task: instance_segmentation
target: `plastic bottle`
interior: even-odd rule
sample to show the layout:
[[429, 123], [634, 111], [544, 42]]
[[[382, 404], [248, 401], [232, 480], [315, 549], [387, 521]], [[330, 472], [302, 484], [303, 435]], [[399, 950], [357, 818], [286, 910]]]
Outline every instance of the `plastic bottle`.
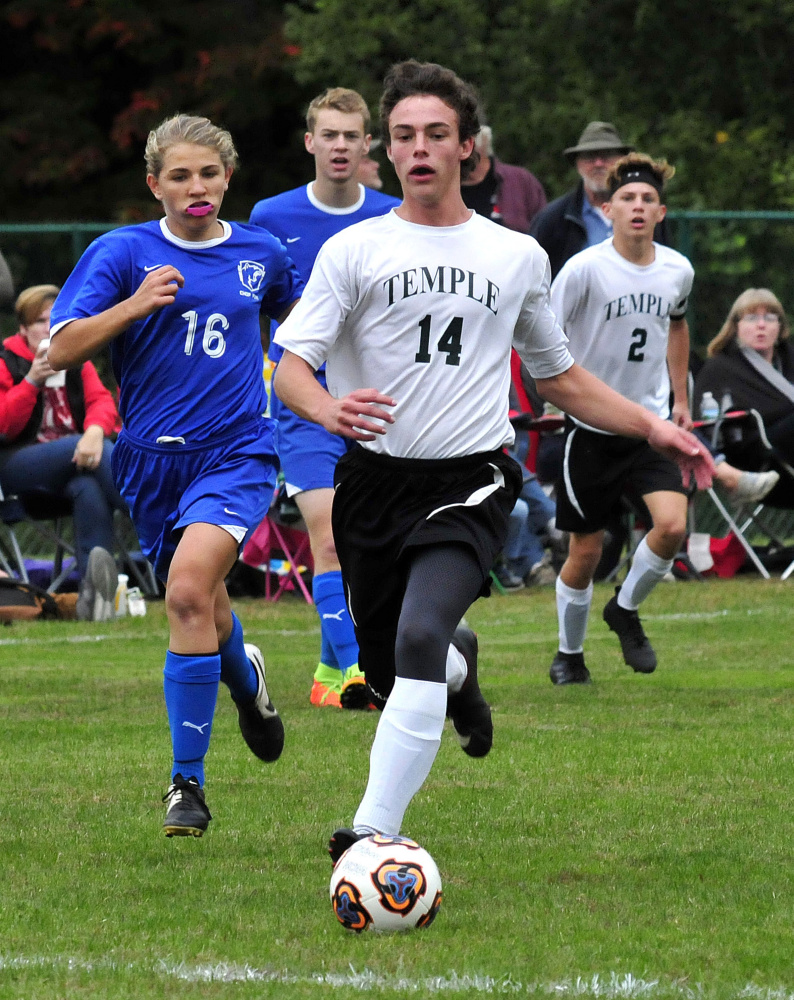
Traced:
[[118, 579], [115, 597], [115, 612], [117, 618], [123, 617], [128, 614], [128, 576], [124, 574], [119, 574]]
[[700, 415], [702, 420], [709, 421], [716, 420], [719, 416], [719, 406], [712, 392], [708, 391], [703, 393], [700, 404]]
[[128, 589], [127, 596], [127, 602], [130, 616], [146, 616], [146, 606], [144, 597], [139, 587], [134, 587]]

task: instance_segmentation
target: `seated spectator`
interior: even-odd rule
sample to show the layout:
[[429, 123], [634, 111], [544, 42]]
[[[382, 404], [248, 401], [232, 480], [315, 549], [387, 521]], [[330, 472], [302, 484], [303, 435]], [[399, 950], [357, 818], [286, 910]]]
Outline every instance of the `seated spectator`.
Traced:
[[516, 590], [524, 587], [554, 585], [557, 576], [553, 563], [553, 551], [561, 549], [567, 537], [555, 527], [555, 503], [547, 495], [533, 474], [527, 472], [521, 494], [517, 500], [510, 518], [507, 537], [502, 554], [494, 569], [497, 578], [505, 590]]
[[[789, 340], [789, 325], [782, 304], [770, 290], [750, 288], [743, 292], [734, 303], [722, 328], [708, 346], [708, 358], [695, 379], [695, 401], [709, 390], [719, 402], [728, 394], [735, 409], [756, 409], [761, 416], [767, 436], [778, 456], [771, 461], [772, 468], [780, 474], [780, 480], [765, 499], [772, 506], [794, 508], [794, 479], [787, 471], [786, 464], [794, 466], [794, 351]], [[766, 463], [767, 458], [754, 433], [729, 429], [723, 443], [728, 461], [742, 469], [757, 470]]]
[[[505, 590], [517, 590], [527, 586], [548, 586], [556, 582], [555, 556], [560, 566], [564, 558], [563, 550], [567, 549], [567, 535], [555, 527], [555, 504], [527, 465], [530, 448], [529, 434], [523, 429], [517, 429], [515, 441], [507, 451], [521, 466], [524, 479], [522, 490], [511, 514], [504, 548], [494, 568], [495, 575]], [[514, 351], [509, 405], [511, 413], [534, 412], [543, 408], [529, 373]]]
[[56, 372], [46, 361], [51, 309], [60, 289], [52, 284], [26, 288], [16, 299], [15, 310], [19, 325], [18, 332], [5, 340], [0, 351], [0, 483], [6, 496], [43, 491], [72, 504], [77, 567], [81, 582], [77, 608], [78, 618], [94, 620], [113, 617], [117, 572], [111, 552], [114, 544], [113, 509], [125, 507], [113, 481], [110, 466], [112, 445], [108, 439], [120, 420], [112, 395], [102, 383], [91, 361], [66, 372]]

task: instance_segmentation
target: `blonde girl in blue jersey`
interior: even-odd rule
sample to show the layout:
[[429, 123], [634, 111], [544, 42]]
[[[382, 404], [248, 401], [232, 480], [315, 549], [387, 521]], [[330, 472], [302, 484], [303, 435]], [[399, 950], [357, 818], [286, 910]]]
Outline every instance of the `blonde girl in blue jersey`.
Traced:
[[117, 486], [129, 505], [144, 552], [165, 584], [170, 635], [164, 673], [164, 689], [173, 750], [172, 782], [166, 794], [165, 834], [202, 836], [211, 817], [204, 798], [204, 769], [219, 681], [229, 686], [246, 744], [260, 760], [276, 760], [283, 746], [283, 725], [267, 693], [262, 652], [243, 641], [242, 626], [232, 611], [224, 583], [247, 533], [266, 513], [277, 467], [272, 422], [263, 416], [265, 407], [259, 313], [283, 319], [300, 294], [301, 282], [282, 245], [262, 229], [223, 222], [217, 217], [237, 159], [231, 136], [206, 119], [177, 114], [151, 132], [146, 146], [147, 184], [165, 211], [162, 220], [117, 230], [97, 239], [83, 255], [53, 308], [50, 362], [56, 369], [73, 366], [109, 344], [124, 424], [113, 465]]

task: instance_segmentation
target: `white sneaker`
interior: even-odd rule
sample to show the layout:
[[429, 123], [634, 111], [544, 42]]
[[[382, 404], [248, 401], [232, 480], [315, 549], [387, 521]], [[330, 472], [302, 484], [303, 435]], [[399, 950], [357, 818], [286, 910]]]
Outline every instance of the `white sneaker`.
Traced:
[[104, 548], [96, 546], [90, 552], [85, 576], [81, 583], [76, 608], [77, 619], [87, 621], [106, 621], [115, 619], [115, 594], [118, 582], [118, 573], [114, 557]]
[[767, 496], [777, 484], [780, 478], [779, 474], [775, 471], [758, 473], [742, 471], [737, 488], [731, 494], [732, 500], [746, 504], [757, 503]]
[[540, 561], [533, 566], [527, 574], [524, 581], [527, 587], [538, 586], [551, 586], [556, 583], [557, 575], [552, 564], [550, 553], [546, 552]]

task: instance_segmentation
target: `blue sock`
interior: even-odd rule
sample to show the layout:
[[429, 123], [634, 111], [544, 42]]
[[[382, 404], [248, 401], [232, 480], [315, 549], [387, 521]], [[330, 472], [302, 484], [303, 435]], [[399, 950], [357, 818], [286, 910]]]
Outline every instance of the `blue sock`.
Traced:
[[174, 653], [169, 650], [166, 654], [164, 673], [164, 691], [172, 742], [173, 756], [172, 780], [177, 773], [181, 773], [184, 778], [195, 777], [203, 788], [204, 782], [204, 758], [208, 750], [220, 676], [220, 658], [219, 654], [203, 655], [183, 655]]
[[[332, 668], [339, 669], [339, 667], [334, 650], [329, 637], [324, 629], [321, 629], [321, 649], [320, 660], [321, 664]], [[313, 587], [313, 591], [317, 589]]]
[[[343, 672], [349, 667], [358, 662], [358, 648], [353, 624], [346, 603], [341, 571], [332, 571], [313, 577], [313, 597], [320, 619], [323, 643], [328, 642], [333, 650], [335, 661], [334, 665]], [[324, 664], [330, 662], [323, 657]]]
[[252, 665], [245, 652], [242, 624], [232, 611], [232, 630], [230, 636], [220, 648], [220, 679], [229, 689], [234, 702], [248, 702], [256, 696], [258, 688], [257, 676]]

